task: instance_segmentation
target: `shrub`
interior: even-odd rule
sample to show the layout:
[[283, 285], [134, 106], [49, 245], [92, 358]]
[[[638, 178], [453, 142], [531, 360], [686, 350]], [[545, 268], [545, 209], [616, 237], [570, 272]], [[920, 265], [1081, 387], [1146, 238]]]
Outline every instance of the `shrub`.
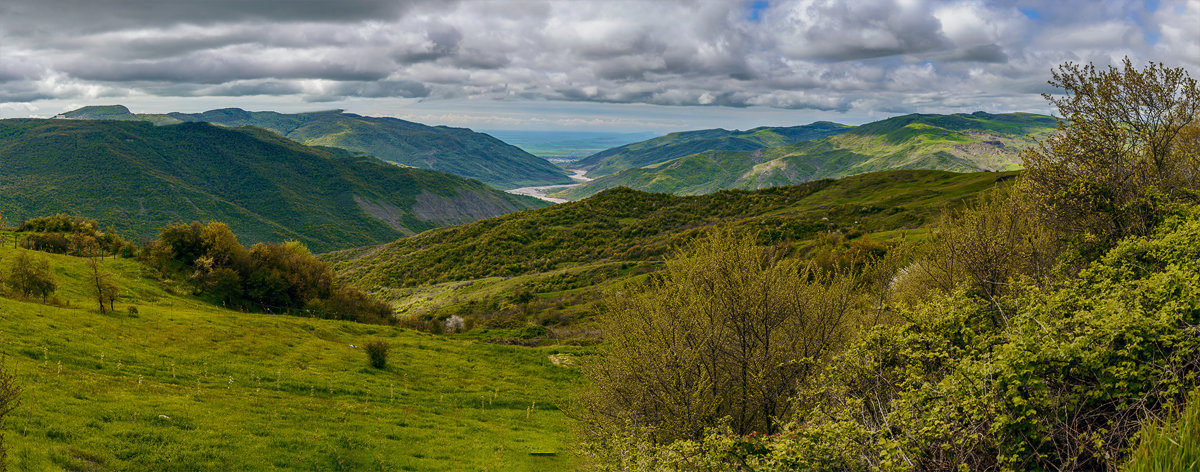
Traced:
[[1097, 69], [1092, 65], [1064, 64], [1054, 71], [1050, 84], [1064, 90], [1065, 95], [1060, 98], [1044, 95], [1057, 108], [1060, 119], [1056, 136], [1026, 150], [1022, 157], [1027, 171], [1021, 183], [1024, 192], [1031, 197], [1045, 219], [1067, 233], [1093, 239], [1104, 248], [1126, 236], [1149, 234], [1163, 214], [1159, 209], [1161, 200], [1193, 195], [1200, 180], [1200, 161], [1196, 153], [1200, 135], [1200, 89], [1183, 68], [1169, 68], [1153, 63], [1138, 71], [1126, 57], [1122, 68]]
[[40, 296], [44, 301], [53, 294], [57, 287], [49, 261], [43, 257], [35, 258], [30, 256], [25, 252], [19, 252], [15, 257], [8, 276], [4, 281], [11, 289], [25, 296]]
[[730, 417], [729, 425], [736, 434], [775, 433], [788, 414], [788, 405], [798, 383], [811, 373], [814, 362], [824, 359], [843, 344], [862, 303], [856, 281], [847, 276], [827, 276], [778, 257], [772, 248], [754, 245], [755, 235], [742, 237], [720, 231], [694, 241], [690, 247], [669, 260], [664, 269], [644, 287], [609, 297], [602, 320], [607, 345], [601, 351], [602, 360], [583, 366], [592, 386], [582, 395], [580, 415], [597, 441], [606, 441], [605, 435], [649, 435], [655, 442], [698, 438], [720, 418]]
[[378, 340], [366, 342], [363, 347], [368, 356], [369, 360], [371, 366], [378, 369], [383, 369], [386, 367], [388, 354], [391, 346], [386, 341]]

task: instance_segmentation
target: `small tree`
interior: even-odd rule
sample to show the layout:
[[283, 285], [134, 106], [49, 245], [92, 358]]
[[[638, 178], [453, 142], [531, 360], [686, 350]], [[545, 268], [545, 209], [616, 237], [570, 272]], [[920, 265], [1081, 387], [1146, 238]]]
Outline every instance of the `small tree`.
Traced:
[[15, 258], [8, 277], [5, 283], [13, 290], [25, 296], [40, 296], [44, 302], [49, 296], [53, 294], [57, 287], [48, 259], [41, 257], [37, 258], [31, 257], [26, 252], [20, 251]]
[[606, 342], [599, 358], [583, 367], [592, 385], [582, 395], [579, 413], [594, 438], [647, 434], [654, 442], [698, 438], [721, 418], [729, 418], [729, 426], [738, 434], [778, 432], [779, 423], [787, 419], [790, 400], [817, 363], [844, 344], [849, 327], [864, 307], [859, 284], [850, 276], [824, 274], [782, 257], [774, 248], [755, 246], [754, 236], [739, 236], [724, 232], [701, 238], [666, 262], [666, 268], [645, 287], [609, 297], [602, 319]]
[[1190, 195], [1200, 182], [1199, 137], [1195, 128], [1200, 125], [1200, 88], [1185, 70], [1152, 63], [1138, 71], [1126, 57], [1122, 68], [1097, 69], [1094, 65], [1064, 64], [1054, 71], [1050, 84], [1064, 90], [1065, 96], [1043, 95], [1060, 113], [1057, 135], [1025, 150], [1022, 156], [1027, 171], [1022, 180], [1023, 189], [1046, 220], [1060, 229], [1105, 243], [1114, 242], [1125, 236], [1146, 234], [1160, 216], [1159, 203], [1162, 199]]
[[379, 340], [367, 342], [363, 347], [369, 358], [371, 366], [378, 369], [384, 369], [386, 366], [388, 353], [390, 349], [390, 344], [385, 341]]
[[[112, 279], [113, 274], [105, 270], [101, 266], [100, 260], [103, 253], [97, 245], [93, 244], [82, 249], [87, 261], [88, 266], [91, 272], [89, 276], [89, 285], [98, 303], [100, 313], [103, 314], [112, 309], [119, 292], [119, 287]], [[106, 301], [109, 305], [106, 311]]]

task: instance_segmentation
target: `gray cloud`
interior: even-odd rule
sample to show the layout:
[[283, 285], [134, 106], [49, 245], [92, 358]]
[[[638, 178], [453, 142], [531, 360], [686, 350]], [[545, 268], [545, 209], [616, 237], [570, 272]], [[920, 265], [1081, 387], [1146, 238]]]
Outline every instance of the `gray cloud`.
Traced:
[[1110, 63], [1127, 55], [1139, 62], [1154, 60], [1200, 72], [1200, 41], [1196, 41], [1195, 25], [1200, 23], [1200, 0], [1165, 1], [1150, 10], [1143, 2], [927, 0], [773, 0], [752, 15], [751, 3], [720, 0], [586, 0], [504, 1], [280, 0], [249, 2], [237, 0], [121, 0], [103, 3], [83, 0], [9, 0], [0, 5], [0, 102], [28, 102], [50, 99], [84, 101], [113, 96], [202, 97], [287, 97], [306, 102], [403, 99], [533, 100], [749, 108], [761, 107], [843, 113], [899, 112], [1026, 107], [1038, 103], [1051, 67], [1068, 60]]

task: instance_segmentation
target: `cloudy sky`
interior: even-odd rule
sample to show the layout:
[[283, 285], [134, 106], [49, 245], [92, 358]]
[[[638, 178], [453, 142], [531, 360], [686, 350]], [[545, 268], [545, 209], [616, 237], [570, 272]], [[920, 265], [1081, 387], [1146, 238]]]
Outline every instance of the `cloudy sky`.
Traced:
[[121, 103], [137, 112], [198, 111], [227, 107], [295, 112], [339, 108], [357, 113], [484, 129], [664, 131], [713, 127], [738, 128], [829, 120], [853, 124], [909, 112], [1048, 111], [1041, 97], [1052, 66], [1067, 61], [1111, 64], [1127, 56], [1137, 62], [1160, 61], [1200, 77], [1200, 0], [1144, 1], [707, 0], [499, 1], [465, 0], [4, 0], [0, 5], [0, 117], [50, 116], [82, 105]]

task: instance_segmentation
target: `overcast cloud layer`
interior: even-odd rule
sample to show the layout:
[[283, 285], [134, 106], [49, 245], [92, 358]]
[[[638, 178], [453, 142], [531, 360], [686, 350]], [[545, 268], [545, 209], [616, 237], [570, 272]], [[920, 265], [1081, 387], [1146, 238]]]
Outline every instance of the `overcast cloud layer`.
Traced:
[[1113, 64], [1127, 55], [1137, 62], [1160, 61], [1200, 76], [1200, 0], [1149, 2], [1118, 1], [998, 2], [901, 0], [643, 1], [483, 1], [277, 0], [7, 0], [0, 4], [0, 116], [52, 115], [76, 105], [122, 103], [143, 112], [193, 111], [232, 106], [287, 111], [340, 107], [364, 114], [388, 114], [431, 123], [490, 128], [674, 129], [743, 124], [798, 124], [820, 119], [852, 122], [909, 112], [1047, 111], [1041, 97], [1052, 66], [1067, 61]]

